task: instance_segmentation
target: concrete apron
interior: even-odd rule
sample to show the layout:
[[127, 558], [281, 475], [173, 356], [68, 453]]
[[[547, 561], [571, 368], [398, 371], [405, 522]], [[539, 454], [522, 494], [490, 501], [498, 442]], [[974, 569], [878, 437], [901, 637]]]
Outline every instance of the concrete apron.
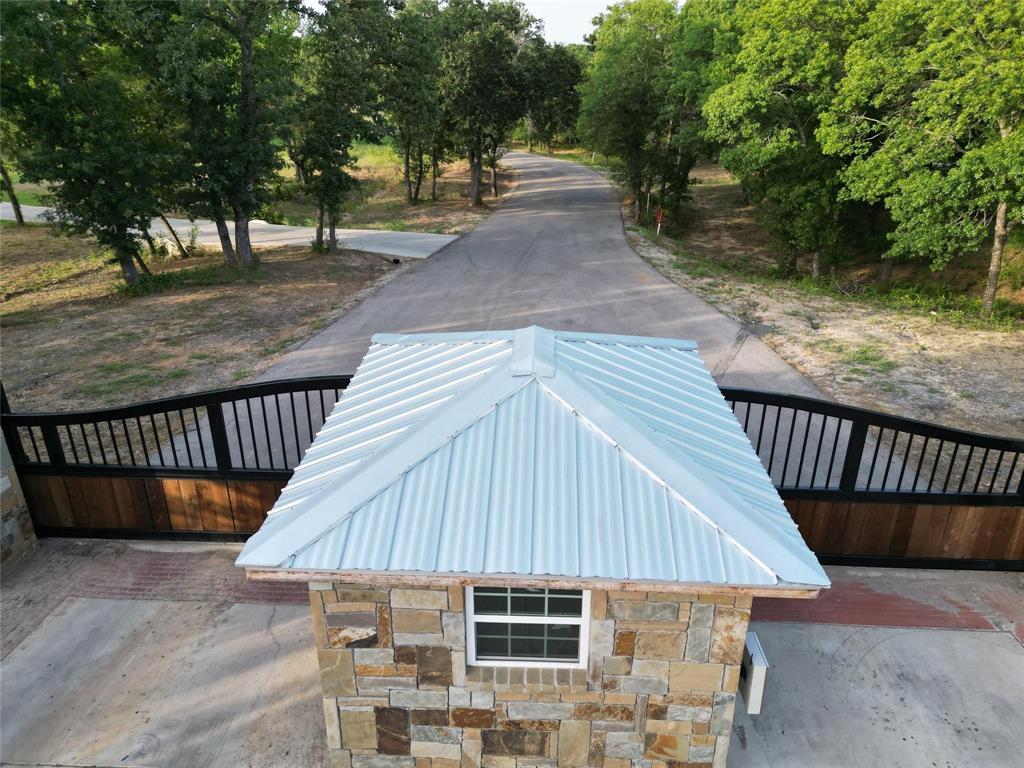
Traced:
[[307, 606], [69, 598], [3, 661], [0, 749], [5, 764], [30, 765], [205, 767], [210, 766], [324, 766], [326, 758], [315, 654], [310, 634]]
[[1024, 649], [1009, 632], [923, 629], [753, 622], [750, 629], [758, 635], [770, 664], [762, 714], [750, 717], [738, 699], [728, 761], [729, 768], [864, 768], [868, 766], [1018, 768], [1021, 764], [1021, 734], [1024, 730]]

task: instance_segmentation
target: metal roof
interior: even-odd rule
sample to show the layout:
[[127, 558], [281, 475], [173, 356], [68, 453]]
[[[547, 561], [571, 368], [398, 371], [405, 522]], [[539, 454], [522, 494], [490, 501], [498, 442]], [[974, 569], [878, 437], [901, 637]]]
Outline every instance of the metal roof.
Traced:
[[366, 356], [259, 532], [249, 539], [236, 563], [244, 567], [304, 571], [358, 571], [655, 581], [758, 586], [828, 586], [828, 579], [800, 535], [759, 460], [691, 341], [562, 332], [533, 327], [514, 331], [374, 336]]

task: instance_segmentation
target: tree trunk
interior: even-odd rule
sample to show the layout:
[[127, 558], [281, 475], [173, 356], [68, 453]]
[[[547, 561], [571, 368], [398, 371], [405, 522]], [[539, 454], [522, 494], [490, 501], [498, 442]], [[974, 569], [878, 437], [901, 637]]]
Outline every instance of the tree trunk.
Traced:
[[2, 177], [2, 185], [4, 190], [9, 196], [15, 216], [16, 223], [21, 226], [25, 225], [25, 220], [10, 177], [6, 167], [0, 160], [0, 177]]
[[321, 204], [317, 209], [317, 219], [314, 249], [318, 252], [322, 252], [324, 245], [324, 209]]
[[178, 236], [168, 220], [162, 212], [158, 216], [170, 234], [175, 243], [179, 253], [182, 258], [186, 258], [188, 254]]
[[405, 141], [403, 150], [403, 170], [408, 202], [412, 202], [413, 198], [413, 189], [412, 180], [410, 175], [411, 153], [411, 141]]
[[126, 282], [130, 285], [137, 285], [140, 281], [140, 277], [135, 265], [135, 252], [130, 248], [123, 246], [117, 249], [118, 262], [122, 270], [123, 276]]
[[425, 175], [424, 154], [421, 146], [417, 153], [417, 161], [416, 178], [413, 193], [413, 202], [418, 202], [422, 185]]
[[225, 261], [228, 266], [236, 266], [237, 262], [226, 221], [222, 214], [216, 214], [214, 218]]
[[1009, 229], [1006, 218], [1008, 204], [1002, 200], [997, 207], [994, 231], [994, 236], [988, 277], [982, 300], [982, 311], [985, 316], [991, 316], [998, 286], [1000, 276], [1002, 257]]
[[891, 281], [893, 266], [893, 260], [890, 258], [884, 258], [881, 263], [881, 267], [878, 280], [880, 287], [886, 290], [889, 288]]
[[148, 275], [152, 275], [151, 270], [143, 259], [141, 254], [136, 251], [134, 257], [139, 266], [142, 270], [144, 274]]
[[436, 153], [432, 152], [431, 155], [431, 201], [437, 201], [437, 182], [439, 167], [439, 165]]
[[[157, 253], [155, 243], [147, 228], [142, 228], [142, 234], [151, 255], [156, 259]], [[145, 274], [150, 274], [149, 270], [142, 260], [140, 255], [136, 251], [136, 257]]]
[[482, 163], [481, 153], [472, 149], [469, 154], [470, 170], [469, 195], [468, 194], [470, 207], [483, 205], [481, 187]]
[[812, 254], [812, 277], [815, 282], [821, 281], [821, 256], [819, 251], [814, 251]]
[[253, 264], [253, 255], [249, 230], [249, 217], [241, 208], [234, 208], [234, 215], [235, 241], [236, 257], [239, 265], [245, 267], [251, 267]]
[[338, 254], [338, 243], [336, 233], [336, 219], [335, 212], [331, 211], [328, 215], [329, 227], [329, 252], [332, 254]]
[[642, 223], [642, 180], [639, 176], [634, 183], [635, 211], [635, 217], [637, 225]]
[[496, 164], [491, 166], [490, 173], [492, 196], [497, 199], [499, 195], [498, 178], [498, 174]]

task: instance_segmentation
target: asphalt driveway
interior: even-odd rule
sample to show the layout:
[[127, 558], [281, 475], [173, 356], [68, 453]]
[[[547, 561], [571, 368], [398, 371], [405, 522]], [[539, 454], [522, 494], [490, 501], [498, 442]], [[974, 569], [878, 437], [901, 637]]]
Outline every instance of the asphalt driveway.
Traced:
[[373, 333], [508, 329], [534, 324], [560, 329], [694, 339], [720, 385], [758, 388], [821, 397], [821, 393], [761, 341], [751, 328], [731, 319], [701, 299], [667, 280], [634, 253], [624, 235], [618, 193], [601, 174], [570, 162], [513, 151], [504, 160], [520, 172], [520, 183], [514, 195], [477, 227], [424, 262], [418, 262], [261, 375], [263, 380], [354, 371]]

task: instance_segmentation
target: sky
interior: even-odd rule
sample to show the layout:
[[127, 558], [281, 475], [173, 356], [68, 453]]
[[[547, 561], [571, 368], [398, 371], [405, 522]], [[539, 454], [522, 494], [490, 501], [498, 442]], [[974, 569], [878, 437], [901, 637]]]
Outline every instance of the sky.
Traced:
[[582, 43], [584, 35], [589, 34], [592, 30], [591, 20], [615, 0], [524, 0], [524, 5], [531, 14], [544, 22], [544, 36], [547, 41], [553, 43]]

